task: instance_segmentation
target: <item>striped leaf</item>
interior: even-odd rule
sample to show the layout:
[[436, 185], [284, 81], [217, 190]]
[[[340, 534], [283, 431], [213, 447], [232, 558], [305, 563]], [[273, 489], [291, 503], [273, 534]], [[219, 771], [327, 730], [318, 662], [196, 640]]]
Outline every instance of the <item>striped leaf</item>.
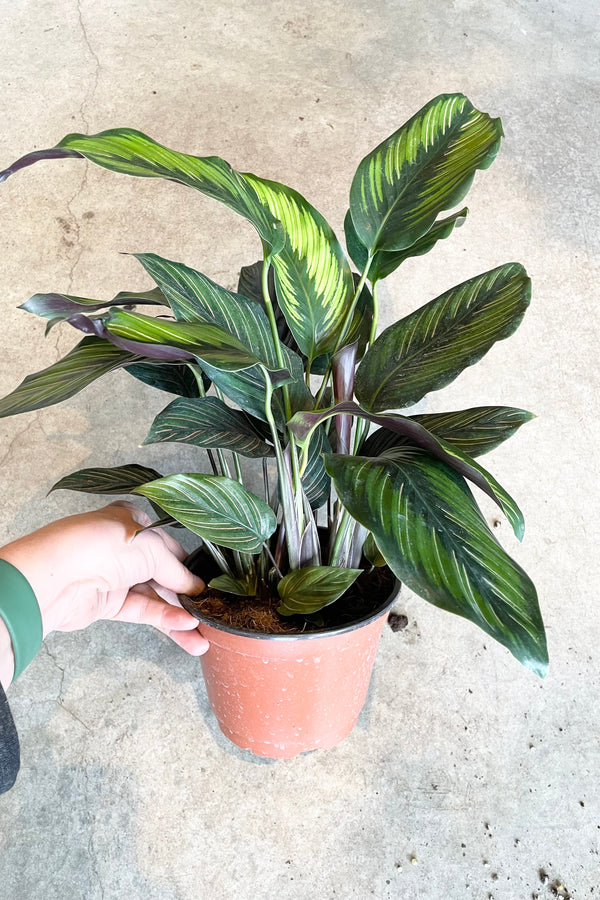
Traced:
[[524, 522], [522, 514], [516, 502], [491, 474], [457, 447], [431, 433], [413, 418], [390, 414], [378, 415], [367, 412], [352, 402], [345, 402], [328, 409], [317, 412], [299, 412], [289, 421], [289, 428], [302, 446], [306, 445], [315, 429], [328, 419], [341, 414], [359, 417], [386, 428], [406, 439], [415, 447], [426, 450], [475, 484], [498, 504], [509, 520], [517, 537], [522, 540], [524, 529]]
[[34, 295], [18, 307], [38, 316], [53, 320], [67, 318], [78, 312], [92, 312], [113, 306], [162, 305], [167, 305], [166, 299], [158, 287], [149, 291], [136, 293], [120, 292], [110, 301], [101, 301], [58, 293], [38, 294]]
[[[137, 258], [167, 297], [176, 318], [184, 322], [193, 323], [203, 322], [220, 328], [237, 337], [242, 344], [272, 367], [278, 367], [276, 350], [266, 314], [259, 304], [244, 296], [226, 290], [201, 273], [183, 264], [164, 259], [154, 254], [137, 254]], [[250, 369], [233, 373], [221, 371], [205, 365], [204, 369], [214, 383], [234, 402], [250, 413], [264, 420], [264, 378], [260, 370]], [[292, 378], [288, 388], [293, 411], [313, 406], [312, 396], [304, 381], [304, 370], [301, 360], [293, 350], [282, 347], [284, 363]], [[282, 398], [276, 393], [274, 407], [279, 423], [285, 421]]]
[[204, 539], [220, 546], [247, 553], [258, 553], [264, 542], [276, 528], [276, 518], [269, 506], [234, 480], [220, 476], [193, 474], [180, 474], [165, 477], [136, 488], [134, 492], [149, 498], [184, 526]]
[[371, 532], [369, 532], [366, 537], [363, 546], [362, 551], [366, 559], [375, 567], [381, 567], [386, 565], [386, 561], [381, 553]]
[[[409, 247], [396, 251], [388, 251], [380, 250], [375, 252], [369, 266], [368, 276], [370, 281], [374, 283], [385, 278], [397, 269], [407, 258], [423, 255], [429, 252], [439, 240], [449, 237], [455, 227], [462, 225], [469, 210], [465, 206], [463, 209], [435, 222], [428, 232]], [[347, 212], [344, 225], [346, 236], [346, 242], [349, 254], [359, 271], [363, 272], [367, 265], [369, 256], [367, 248], [361, 243], [355, 231], [350, 211]]]
[[134, 488], [157, 479], [161, 478], [161, 474], [155, 470], [135, 464], [109, 468], [96, 467], [79, 470], [61, 479], [51, 487], [50, 492], [61, 489], [97, 494], [119, 495], [131, 493]]
[[138, 361], [139, 357], [116, 347], [104, 340], [91, 336], [84, 339], [62, 359], [41, 371], [30, 375], [12, 392], [0, 400], [0, 418], [47, 407], [65, 400], [75, 395], [101, 376], [119, 367]]
[[[430, 432], [472, 457], [477, 457], [492, 450], [515, 433], [523, 424], [535, 418], [533, 414], [524, 410], [507, 407], [489, 406], [435, 414], [419, 414], [408, 418], [420, 424]], [[406, 444], [408, 439], [386, 428], [380, 428], [368, 437], [361, 448], [361, 454], [367, 456], [379, 456], [390, 448]]]
[[458, 204], [468, 191], [477, 169], [485, 169], [491, 164], [499, 148], [502, 135], [501, 122], [475, 109], [463, 94], [443, 94], [429, 102], [403, 126], [383, 142], [360, 163], [352, 184], [350, 194], [350, 211], [357, 238], [371, 254], [379, 250], [396, 251], [410, 247], [431, 229], [439, 213]]
[[509, 649], [518, 660], [540, 676], [546, 675], [548, 660], [544, 630], [534, 586], [524, 571], [500, 546], [489, 529], [462, 477], [418, 448], [396, 448], [393, 458], [372, 459], [365, 457], [329, 456], [324, 460], [342, 502], [354, 518], [371, 531], [387, 563], [401, 581], [422, 597], [437, 606], [467, 618]]
[[278, 584], [278, 592], [283, 602], [276, 611], [282, 616], [301, 615], [308, 615], [316, 612], [338, 599], [353, 583], [361, 573], [360, 569], [343, 568], [327, 566], [311, 566], [289, 572]]
[[263, 204], [282, 224], [285, 234], [285, 245], [272, 260], [278, 301], [298, 346], [311, 362], [320, 355], [332, 351], [341, 332], [354, 292], [352, 274], [340, 244], [323, 216], [292, 188], [247, 174], [245, 178], [252, 186]]
[[119, 128], [102, 132], [96, 135], [69, 134], [53, 149], [33, 152], [23, 157], [0, 174], [0, 183], [20, 169], [42, 160], [62, 158], [84, 158], [102, 167], [119, 173], [143, 177], [158, 177], [189, 186], [221, 202], [250, 221], [257, 230], [268, 253], [277, 253], [283, 243], [283, 232], [280, 225], [258, 199], [250, 183], [220, 157], [197, 157], [166, 148], [139, 131], [126, 128]]
[[[236, 371], [260, 364], [277, 373], [277, 366], [262, 359], [252, 352], [237, 338], [226, 331], [213, 325], [202, 323], [175, 322], [111, 308], [109, 313], [99, 319], [111, 335], [133, 342], [138, 345], [162, 345], [176, 349], [182, 349], [192, 354], [202, 362], [205, 361], [215, 368], [227, 371]], [[151, 355], [151, 348], [146, 346], [147, 353]]]
[[323, 463], [323, 453], [331, 451], [330, 443], [323, 428], [317, 428], [313, 434], [310, 443], [308, 457], [308, 463], [302, 478], [302, 486], [311, 507], [317, 509], [324, 505], [328, 500], [330, 492], [330, 480]]
[[443, 294], [384, 330], [369, 349], [356, 370], [355, 393], [363, 408], [375, 412], [400, 408], [416, 403], [427, 393], [445, 387], [465, 368], [481, 359], [494, 343], [511, 335], [520, 323], [530, 300], [530, 281], [521, 264], [509, 263], [469, 280]]
[[[199, 397], [198, 383], [188, 364], [148, 362], [126, 366], [125, 371], [138, 380], [159, 390], [189, 398]], [[211, 381], [203, 374], [202, 379], [204, 387], [204, 391], [208, 391]]]
[[182, 442], [208, 449], [227, 449], [251, 458], [273, 456], [273, 448], [263, 440], [249, 417], [244, 413], [229, 407], [216, 397], [202, 397], [194, 399], [177, 398], [157, 415], [143, 444], [163, 442]]
[[257, 592], [257, 586], [256, 577], [252, 575], [247, 575], [243, 577], [234, 577], [227, 574], [223, 574], [212, 579], [209, 583], [209, 587], [227, 593], [245, 596], [255, 596]]

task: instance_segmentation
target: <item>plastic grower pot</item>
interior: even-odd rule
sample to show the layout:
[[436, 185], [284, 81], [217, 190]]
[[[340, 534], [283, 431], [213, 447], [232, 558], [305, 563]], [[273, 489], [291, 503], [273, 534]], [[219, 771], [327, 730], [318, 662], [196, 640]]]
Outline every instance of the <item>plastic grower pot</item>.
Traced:
[[391, 592], [368, 617], [343, 627], [295, 635], [275, 635], [244, 632], [195, 613], [200, 621], [200, 631], [209, 641], [209, 650], [200, 658], [209, 701], [222, 731], [233, 743], [258, 755], [271, 758], [291, 758], [302, 752], [336, 746], [352, 731], [365, 701], [382, 627], [400, 586], [397, 582]]

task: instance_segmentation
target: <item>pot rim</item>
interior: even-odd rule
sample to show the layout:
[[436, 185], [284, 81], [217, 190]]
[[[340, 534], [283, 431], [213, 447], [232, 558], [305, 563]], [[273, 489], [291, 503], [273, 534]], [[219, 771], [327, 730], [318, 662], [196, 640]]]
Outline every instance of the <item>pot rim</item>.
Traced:
[[194, 614], [200, 623], [217, 630], [242, 637], [261, 640], [284, 642], [291, 642], [301, 640], [309, 640], [330, 637], [352, 632], [369, 624], [379, 618], [391, 608], [397, 598], [401, 584], [397, 578], [391, 590], [376, 608], [366, 616], [346, 625], [319, 629], [308, 632], [303, 632], [295, 634], [277, 634], [254, 631], [233, 627], [195, 611]]

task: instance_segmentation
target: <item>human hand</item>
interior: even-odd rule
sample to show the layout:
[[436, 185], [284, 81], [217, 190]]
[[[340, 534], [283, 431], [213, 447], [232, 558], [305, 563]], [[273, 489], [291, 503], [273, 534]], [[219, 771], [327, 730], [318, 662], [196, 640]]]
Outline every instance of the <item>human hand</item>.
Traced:
[[192, 655], [200, 655], [208, 649], [208, 643], [197, 629], [197, 620], [179, 606], [177, 593], [198, 594], [205, 588], [204, 582], [186, 569], [182, 562], [186, 554], [178, 542], [160, 528], [145, 531], [135, 536], [136, 532], [151, 522], [150, 518], [133, 504], [121, 500], [96, 511], [72, 516], [56, 521], [0, 549], [0, 557], [13, 565], [26, 577], [34, 592], [41, 610], [44, 637], [52, 631], [68, 631], [81, 629], [100, 619], [107, 619], [153, 625]]

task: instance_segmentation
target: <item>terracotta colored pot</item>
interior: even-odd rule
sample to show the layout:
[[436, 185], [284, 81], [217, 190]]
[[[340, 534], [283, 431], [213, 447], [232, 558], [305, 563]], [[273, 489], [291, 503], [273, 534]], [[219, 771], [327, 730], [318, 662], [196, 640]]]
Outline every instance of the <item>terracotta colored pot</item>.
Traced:
[[271, 758], [291, 758], [304, 751], [335, 746], [351, 732], [365, 701], [380, 635], [389, 610], [397, 594], [397, 586], [369, 617], [346, 627], [297, 635], [250, 634], [200, 616], [200, 630], [211, 645], [201, 660], [209, 700], [222, 731], [233, 743], [258, 755]]

